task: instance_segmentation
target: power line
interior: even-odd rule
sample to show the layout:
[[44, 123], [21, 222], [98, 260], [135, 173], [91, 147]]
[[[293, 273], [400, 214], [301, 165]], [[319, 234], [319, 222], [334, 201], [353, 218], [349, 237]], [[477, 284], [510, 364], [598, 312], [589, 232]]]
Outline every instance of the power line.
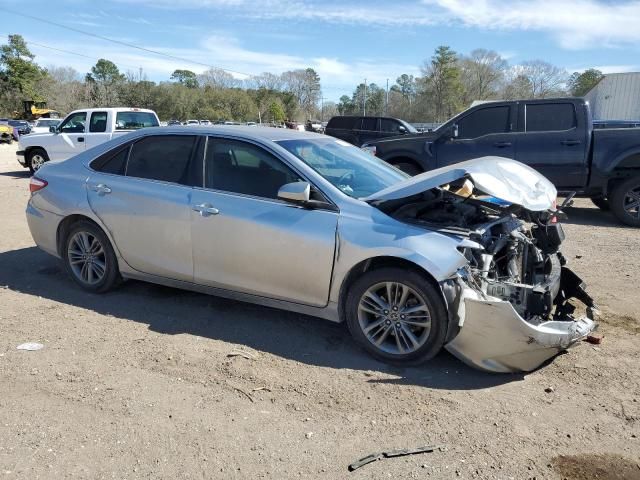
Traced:
[[234, 74], [246, 76], [252, 76], [251, 74], [237, 71], [217, 66], [211, 65], [181, 57], [150, 49], [126, 42], [114, 39], [93, 33], [84, 31], [76, 28], [27, 14], [4, 8], [2, 12], [7, 12], [15, 15], [20, 16], [45, 23], [95, 38], [143, 51], [175, 60], [192, 64], [225, 71]]
[[[34, 45], [39, 47], [56, 51], [73, 55], [89, 59], [93, 61], [99, 60], [94, 57], [89, 56], [75, 52], [61, 49], [52, 47], [38, 43], [28, 40], [24, 40], [29, 44]], [[123, 64], [118, 62], [116, 65], [123, 67], [139, 70], [140, 66], [134, 66]], [[0, 34], [0, 36], [8, 36], [12, 34]]]

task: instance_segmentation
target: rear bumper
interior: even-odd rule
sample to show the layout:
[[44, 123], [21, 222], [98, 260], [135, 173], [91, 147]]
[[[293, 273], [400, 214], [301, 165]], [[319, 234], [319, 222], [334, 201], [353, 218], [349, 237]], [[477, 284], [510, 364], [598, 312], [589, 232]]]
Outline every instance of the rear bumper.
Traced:
[[25, 153], [25, 151], [21, 150], [17, 151], [16, 152], [16, 159], [20, 165], [24, 166], [22, 167], [27, 167]]
[[37, 246], [49, 254], [59, 257], [57, 249], [57, 231], [59, 224], [63, 217], [47, 211], [40, 210], [34, 207], [29, 200], [26, 211], [27, 222], [33, 239]]

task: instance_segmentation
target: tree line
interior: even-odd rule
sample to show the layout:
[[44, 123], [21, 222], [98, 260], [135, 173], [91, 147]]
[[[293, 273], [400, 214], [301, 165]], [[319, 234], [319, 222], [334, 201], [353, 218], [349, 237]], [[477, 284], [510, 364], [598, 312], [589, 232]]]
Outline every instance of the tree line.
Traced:
[[362, 114], [395, 116], [413, 122], [441, 122], [469, 106], [474, 100], [538, 98], [570, 94], [581, 96], [601, 79], [603, 74], [595, 69], [569, 75], [562, 69], [538, 59], [511, 67], [507, 61], [494, 51], [479, 49], [462, 56], [447, 46], [439, 46], [432, 57], [423, 63], [420, 77], [402, 73], [388, 90], [374, 83], [357, 85], [351, 97], [343, 95], [338, 103], [322, 101], [321, 78], [313, 68], [291, 70], [278, 74], [268, 72], [240, 79], [223, 70], [212, 68], [200, 74], [184, 69], [175, 70], [166, 81], [154, 82], [139, 74], [121, 71], [115, 63], [107, 59], [101, 59], [84, 75], [69, 67], [41, 67], [21, 35], [9, 35], [7, 44], [0, 46], [0, 116], [14, 116], [22, 112], [22, 100], [46, 101], [49, 107], [64, 114], [79, 108], [121, 106], [150, 108], [156, 111], [161, 119], [196, 119], [275, 122], [328, 118], [334, 115]]
[[363, 83], [356, 87], [351, 97], [343, 95], [336, 107], [341, 115], [360, 114], [366, 111], [367, 115], [385, 115], [402, 118], [411, 122], [428, 122], [441, 123], [468, 107], [475, 101], [545, 98], [561, 96], [583, 96], [604, 77], [601, 71], [593, 69], [569, 74], [563, 69], [541, 60], [526, 61], [518, 65], [511, 65], [495, 51], [477, 48], [467, 55], [461, 55], [447, 46], [439, 46], [432, 57], [424, 62], [421, 68], [421, 77], [402, 73], [388, 90], [374, 83], [367, 85]]

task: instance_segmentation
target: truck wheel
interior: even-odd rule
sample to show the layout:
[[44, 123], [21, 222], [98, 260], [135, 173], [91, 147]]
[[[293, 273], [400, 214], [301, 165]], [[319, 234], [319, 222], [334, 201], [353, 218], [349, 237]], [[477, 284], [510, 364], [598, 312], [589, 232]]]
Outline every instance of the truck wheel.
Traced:
[[609, 211], [610, 209], [610, 205], [608, 199], [604, 197], [593, 197], [590, 199], [592, 203], [600, 209], [604, 211]]
[[622, 182], [614, 188], [609, 198], [609, 202], [613, 213], [619, 220], [628, 225], [635, 227], [640, 227], [640, 177], [632, 177]]
[[45, 150], [40, 148], [36, 148], [29, 151], [27, 155], [27, 160], [28, 166], [32, 174], [41, 168], [44, 164], [44, 163], [49, 161], [49, 158]]
[[404, 162], [397, 162], [399, 163], [394, 163], [393, 166], [410, 175], [413, 176], [423, 173], [417, 166], [412, 163]]

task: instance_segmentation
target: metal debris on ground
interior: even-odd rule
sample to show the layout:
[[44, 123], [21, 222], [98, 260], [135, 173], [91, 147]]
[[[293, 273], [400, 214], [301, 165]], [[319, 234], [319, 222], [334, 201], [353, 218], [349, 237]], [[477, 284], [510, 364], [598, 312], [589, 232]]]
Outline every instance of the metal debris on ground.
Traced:
[[348, 466], [348, 470], [351, 472], [373, 462], [387, 458], [391, 458], [426, 453], [431, 453], [437, 450], [444, 451], [444, 446], [440, 445], [436, 445], [434, 446], [425, 446], [412, 449], [406, 449], [394, 450], [372, 454], [362, 458]]
[[227, 357], [233, 357], [240, 356], [246, 359], [250, 360], [254, 360], [256, 357], [254, 354], [247, 352], [239, 350], [233, 350], [227, 354]]
[[588, 335], [585, 340], [587, 342], [591, 344], [595, 344], [596, 345], [601, 344], [604, 337], [605, 336], [592, 335]]
[[40, 350], [45, 347], [44, 346], [44, 345], [39, 343], [33, 342], [29, 342], [18, 345], [16, 348], [19, 350], [35, 351]]

